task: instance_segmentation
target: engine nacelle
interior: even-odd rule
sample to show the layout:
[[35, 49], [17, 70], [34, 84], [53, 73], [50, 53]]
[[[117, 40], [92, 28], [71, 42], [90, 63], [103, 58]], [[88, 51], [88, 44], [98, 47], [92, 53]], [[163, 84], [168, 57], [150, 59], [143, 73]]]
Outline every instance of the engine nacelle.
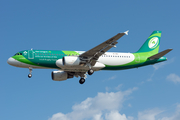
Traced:
[[64, 56], [62, 60], [63, 64], [63, 65], [68, 66], [73, 66], [80, 65], [81, 59], [80, 61], [79, 57], [75, 56], [65, 56], [65, 58]]
[[75, 77], [73, 75], [69, 75], [67, 72], [61, 71], [53, 71], [51, 75], [52, 76], [52, 80], [57, 81], [62, 81], [66, 80], [70, 78], [71, 78]]
[[56, 61], [56, 65], [60, 67], [65, 66], [75, 66], [80, 65], [81, 61], [79, 58], [80, 57], [74, 56], [64, 56], [63, 59], [60, 59]]

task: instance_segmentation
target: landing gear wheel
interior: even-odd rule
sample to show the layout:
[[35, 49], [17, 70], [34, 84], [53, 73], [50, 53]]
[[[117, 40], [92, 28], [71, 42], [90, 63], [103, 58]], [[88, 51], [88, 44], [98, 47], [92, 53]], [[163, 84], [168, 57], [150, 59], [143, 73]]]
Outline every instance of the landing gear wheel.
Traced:
[[84, 77], [83, 79], [82, 77], [79, 81], [80, 84], [83, 84], [85, 81]]
[[88, 74], [91, 75], [94, 73], [94, 70], [90, 69], [89, 71], [88, 69]]
[[32, 74], [28, 74], [28, 77], [31, 78], [32, 76]]
[[31, 72], [32, 74], [32, 69], [33, 68], [29, 67], [29, 71], [30, 73], [28, 75], [29, 78], [33, 77], [32, 76]]

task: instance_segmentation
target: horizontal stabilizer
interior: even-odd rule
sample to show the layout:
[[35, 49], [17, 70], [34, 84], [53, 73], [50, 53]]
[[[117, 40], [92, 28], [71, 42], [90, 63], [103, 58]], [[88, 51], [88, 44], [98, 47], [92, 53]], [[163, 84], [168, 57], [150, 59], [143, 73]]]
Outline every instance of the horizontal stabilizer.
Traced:
[[167, 49], [163, 51], [154, 55], [148, 58], [151, 60], [158, 59], [162, 57], [166, 54], [172, 50], [174, 49]]

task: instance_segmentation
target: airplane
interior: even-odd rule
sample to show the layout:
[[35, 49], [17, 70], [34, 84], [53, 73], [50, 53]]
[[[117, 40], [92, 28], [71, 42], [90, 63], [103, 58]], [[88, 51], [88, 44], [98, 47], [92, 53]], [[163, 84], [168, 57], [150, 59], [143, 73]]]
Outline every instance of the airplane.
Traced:
[[48, 50], [25, 50], [18, 52], [13, 56], [8, 59], [7, 62], [8, 64], [16, 67], [27, 68], [28, 68], [30, 73], [28, 75], [29, 78], [33, 77], [32, 76], [32, 69], [57, 69], [57, 71], [52, 71], [51, 76], [53, 81], [63, 81], [74, 77], [80, 77], [79, 83], [82, 84], [84, 83], [87, 76], [87, 75], [91, 75], [95, 72], [93, 71], [108, 70], [121, 70], [141, 67], [143, 66], [152, 65], [161, 62], [168, 60], [167, 59], [167, 58], [163, 56], [172, 50], [173, 49], [167, 49], [159, 53], [159, 48], [161, 36], [161, 31], [153, 31], [152, 33], [138, 51], [134, 53], [109, 52], [106, 52], [113, 47], [116, 47], [117, 42], [122, 36], [127, 35], [129, 31], [125, 31], [127, 32], [120, 33], [91, 49], [87, 51], [70, 51]]

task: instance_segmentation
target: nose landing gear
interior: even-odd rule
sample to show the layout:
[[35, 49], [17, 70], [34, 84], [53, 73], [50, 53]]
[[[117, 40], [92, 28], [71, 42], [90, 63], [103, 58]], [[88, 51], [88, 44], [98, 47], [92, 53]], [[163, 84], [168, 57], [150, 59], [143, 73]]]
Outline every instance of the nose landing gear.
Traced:
[[32, 74], [28, 74], [28, 77], [31, 78], [32, 76]]
[[29, 78], [33, 77], [32, 76], [31, 72], [32, 74], [32, 69], [33, 68], [29, 67], [29, 71], [30, 73], [28, 75]]

